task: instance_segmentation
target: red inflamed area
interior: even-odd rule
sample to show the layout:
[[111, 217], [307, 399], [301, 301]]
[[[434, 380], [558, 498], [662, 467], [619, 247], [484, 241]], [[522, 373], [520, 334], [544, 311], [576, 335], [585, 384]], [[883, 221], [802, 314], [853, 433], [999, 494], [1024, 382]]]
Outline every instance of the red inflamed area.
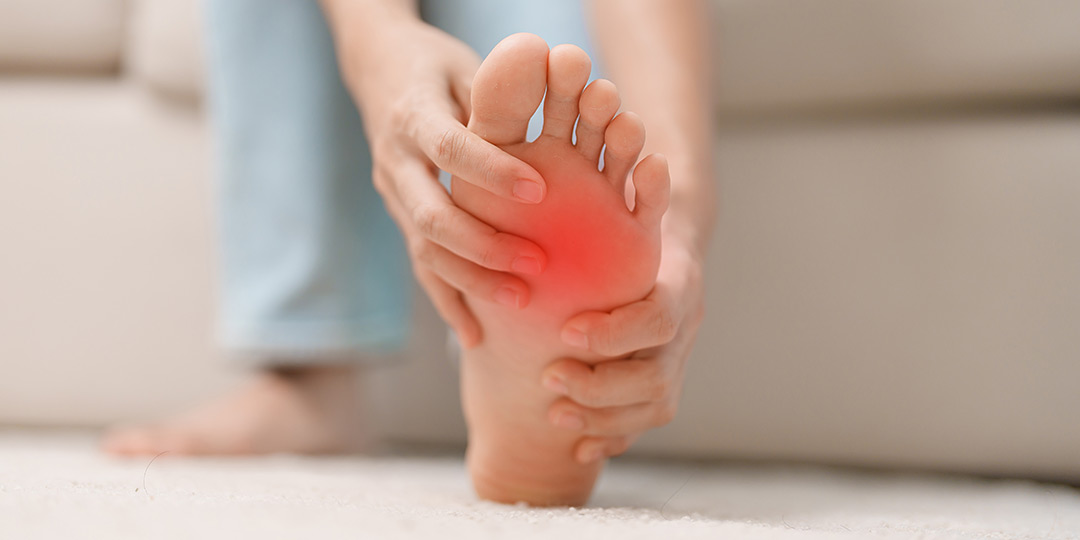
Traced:
[[598, 174], [594, 177], [550, 179], [548, 196], [543, 203], [529, 207], [522, 205], [514, 216], [513, 231], [506, 230], [533, 241], [545, 251], [547, 258], [546, 270], [539, 276], [521, 276], [530, 286], [532, 293], [532, 307], [551, 311], [553, 315], [562, 315], [585, 310], [608, 310], [638, 299], [647, 294], [655, 277], [656, 243], [649, 241], [649, 234], [628, 209], [623, 198]]
[[564, 302], [596, 309], [610, 308], [612, 303], [623, 297], [628, 274], [634, 273], [635, 262], [642, 258], [639, 254], [642, 243], [633, 230], [627, 230], [627, 225], [636, 229], [636, 224], [627, 219], [628, 214], [616, 215], [588, 204], [588, 200], [583, 199], [567, 204], [555, 204], [532, 224], [531, 231], [522, 231], [522, 235], [537, 243], [547, 253], [547, 265], [544, 273], [538, 276], [523, 276], [532, 287], [533, 300], [544, 304]]
[[539, 275], [518, 275], [530, 286], [530, 300], [526, 310], [537, 316], [564, 318], [587, 310], [609, 310], [642, 298], [650, 291], [655, 281], [659, 258], [658, 232], [644, 227], [626, 205], [625, 198], [605, 177], [571, 148], [567, 150], [539, 142], [506, 149], [534, 167], [544, 178], [548, 188], [544, 200], [537, 205], [508, 200], [463, 182], [453, 184], [455, 200], [465, 209], [478, 216], [498, 230], [533, 241], [545, 252], [547, 258], [545, 270]]

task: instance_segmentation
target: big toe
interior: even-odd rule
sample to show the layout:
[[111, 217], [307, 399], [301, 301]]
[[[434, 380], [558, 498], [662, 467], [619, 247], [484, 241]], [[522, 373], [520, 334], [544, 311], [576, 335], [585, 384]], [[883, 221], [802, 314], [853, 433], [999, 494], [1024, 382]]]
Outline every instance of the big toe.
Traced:
[[519, 33], [503, 39], [490, 53], [479, 68], [473, 81], [472, 100], [472, 114], [469, 125], [470, 129], [492, 144], [503, 145], [525, 142], [529, 120], [540, 104], [545, 94], [547, 79], [548, 46], [541, 38], [533, 34]]

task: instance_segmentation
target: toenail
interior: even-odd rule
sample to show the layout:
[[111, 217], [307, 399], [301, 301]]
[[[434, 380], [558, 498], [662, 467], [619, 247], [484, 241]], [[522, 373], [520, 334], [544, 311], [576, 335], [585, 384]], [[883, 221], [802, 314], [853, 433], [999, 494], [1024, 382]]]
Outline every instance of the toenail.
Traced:
[[556, 419], [556, 425], [563, 428], [573, 430], [582, 430], [585, 426], [584, 418], [576, 412], [566, 411], [558, 415]]
[[519, 295], [514, 289], [507, 287], [503, 287], [496, 290], [493, 295], [494, 299], [499, 303], [506, 306], [516, 308], [520, 307], [519, 302]]
[[588, 339], [585, 333], [575, 328], [566, 328], [561, 333], [561, 338], [565, 343], [583, 349], [588, 349]]
[[511, 270], [519, 273], [533, 275], [537, 275], [541, 273], [541, 268], [539, 260], [533, 257], [524, 256], [514, 259], [511, 265]]
[[563, 395], [568, 394], [569, 390], [564, 380], [560, 377], [553, 375], [545, 378], [543, 382], [544, 387], [553, 392]]
[[523, 179], [515, 181], [513, 188], [513, 195], [522, 200], [531, 203], [539, 203], [543, 198], [543, 189], [539, 184], [533, 181]]

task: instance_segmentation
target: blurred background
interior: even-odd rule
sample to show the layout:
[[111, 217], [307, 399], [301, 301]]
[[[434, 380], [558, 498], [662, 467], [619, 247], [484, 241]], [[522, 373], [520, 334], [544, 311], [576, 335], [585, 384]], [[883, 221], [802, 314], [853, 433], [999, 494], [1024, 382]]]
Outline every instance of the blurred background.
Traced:
[[[633, 451], [641, 455], [798, 460], [889, 467], [912, 467], [1080, 481], [1080, 3], [1069, 0], [916, 0], [901, 2], [853, 0], [714, 0], [718, 180], [723, 204], [709, 268], [707, 319], [692, 359], [680, 415], [673, 424], [649, 434]], [[153, 419], [215, 395], [244, 377], [215, 347], [215, 220], [211, 146], [205, 109], [199, 2], [191, 0], [0, 0], [0, 425], [100, 427], [117, 421]], [[411, 344], [404, 361], [380, 369], [371, 384], [375, 419], [388, 440], [447, 445], [464, 443], [454, 365], [446, 353], [444, 328], [421, 298]]]

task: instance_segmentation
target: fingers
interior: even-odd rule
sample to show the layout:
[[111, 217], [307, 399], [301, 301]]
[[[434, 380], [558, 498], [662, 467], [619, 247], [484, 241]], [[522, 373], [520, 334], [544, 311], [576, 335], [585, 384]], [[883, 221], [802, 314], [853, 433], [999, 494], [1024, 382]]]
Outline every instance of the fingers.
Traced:
[[529, 203], [538, 203], [543, 199], [546, 187], [542, 177], [532, 168], [494, 146], [524, 142], [530, 118], [544, 97], [547, 75], [548, 45], [538, 36], [522, 33], [506, 37], [493, 49], [475, 73], [472, 94], [472, 113], [468, 130], [458, 122], [447, 122], [445, 116], [436, 115], [425, 128], [435, 135], [422, 144], [429, 157], [441, 168], [465, 181], [499, 195]]
[[661, 154], [651, 154], [641, 161], [634, 170], [633, 179], [635, 191], [635, 199], [634, 214], [645, 227], [657, 227], [668, 207], [670, 195], [670, 177], [666, 157]]
[[449, 82], [450, 96], [453, 101], [453, 112], [456, 119], [463, 125], [467, 123], [472, 112], [471, 104], [473, 81], [480, 62], [471, 49], [461, 44], [466, 51], [454, 64], [450, 71]]
[[701, 265], [691, 251], [670, 251], [662, 264], [656, 287], [645, 300], [605, 313], [585, 313], [570, 320], [563, 328], [563, 340], [570, 344], [616, 356], [633, 356], [591, 364], [571, 359], [559, 360], [546, 367], [541, 374], [540, 383], [558, 396], [548, 411], [548, 420], [552, 425], [583, 435], [575, 447], [575, 457], [583, 464], [623, 452], [636, 436], [649, 429], [669, 423], [675, 416], [685, 374], [686, 363], [703, 316], [703, 300], [700, 277]]
[[424, 249], [413, 246], [431, 244], [417, 232], [414, 225], [408, 220], [399, 200], [390, 193], [383, 193], [388, 183], [382, 171], [376, 170], [374, 177], [380, 188], [387, 209], [393, 219], [397, 222], [410, 246], [410, 255], [414, 259], [413, 270], [418, 282], [429, 297], [440, 316], [455, 331], [463, 348], [469, 349], [479, 344], [482, 338], [481, 327], [464, 302], [460, 293], [440, 278], [430, 269], [419, 263], [416, 253]]
[[454, 205], [443, 187], [430, 178], [430, 171], [419, 161], [398, 164], [397, 174], [418, 177], [412, 182], [399, 181], [394, 186], [405, 216], [418, 233], [430, 241], [444, 247], [459, 256], [485, 268], [505, 272], [515, 272], [534, 275], [542, 272], [546, 264], [546, 256], [539, 246], [525, 239], [498, 231]]
[[439, 205], [414, 207], [410, 216], [419, 232], [432, 242], [442, 246], [459, 256], [485, 268], [505, 272], [516, 272], [534, 275], [541, 273], [546, 263], [546, 256], [540, 248], [529, 241], [507, 233], [499, 232], [451, 204], [437, 204]]
[[463, 349], [470, 349], [479, 344], [482, 338], [482, 331], [478, 322], [463, 301], [461, 293], [442, 280], [431, 271], [425, 268], [415, 268], [414, 272], [418, 281], [431, 300], [436, 310], [457, 335]]
[[588, 435], [604, 437], [623, 436], [642, 432], [668, 424], [675, 417], [676, 407], [668, 402], [661, 402], [599, 409], [582, 407], [567, 399], [562, 399], [553, 404], [548, 410], [548, 419], [551, 424], [559, 428]]
[[574, 454], [576, 460], [582, 464], [588, 464], [608, 457], [620, 455], [626, 451], [632, 444], [636, 440], [637, 436], [618, 436], [616, 437], [584, 437], [575, 445]]
[[674, 339], [681, 323], [681, 313], [677, 312], [664, 290], [658, 287], [645, 299], [616, 309], [609, 313], [599, 312], [586, 312], [573, 317], [563, 327], [561, 337], [565, 343], [594, 352], [603, 356], [616, 357], [640, 350], [663, 345]]
[[423, 118], [416, 137], [422, 151], [437, 167], [469, 183], [506, 198], [532, 204], [541, 202], [546, 194], [546, 185], [542, 177], [535, 169], [500, 149], [469, 130], [450, 115], [436, 113]]
[[426, 264], [431, 270], [452, 287], [472, 297], [484, 299], [517, 309], [525, 307], [529, 301], [529, 290], [524, 281], [512, 275], [487, 269], [466, 260], [431, 242], [425, 242], [417, 255], [418, 260]]
[[471, 100], [472, 78], [465, 76], [458, 76], [450, 80], [451, 91], [451, 95], [454, 101], [454, 105], [453, 109], [457, 120], [462, 124], [466, 124], [471, 113]]
[[583, 408], [564, 398], [556, 402], [549, 410], [548, 419], [556, 427], [585, 435], [575, 446], [574, 453], [575, 459], [580, 463], [586, 464], [625, 452], [640, 434], [650, 429], [668, 424], [674, 418], [676, 410], [676, 402], [672, 401], [602, 409], [593, 409]]
[[543, 372], [541, 380], [545, 388], [562, 395], [585, 407], [602, 408], [640, 404], [666, 399], [670, 393], [671, 381], [665, 375], [659, 362], [653, 358], [631, 358], [623, 360], [615, 360], [592, 365], [573, 359], [561, 359], [550, 364]]
[[[548, 409], [548, 421], [555, 427], [589, 436], [575, 448], [575, 458], [584, 463], [622, 453], [638, 435], [650, 429], [665, 425], [674, 419], [679, 399], [684, 363], [676, 360], [684, 357], [687, 350], [676, 350], [654, 358], [615, 360], [593, 366], [571, 359], [556, 361], [545, 370], [542, 376], [543, 385], [561, 396]], [[663, 371], [665, 365], [673, 369]]]

